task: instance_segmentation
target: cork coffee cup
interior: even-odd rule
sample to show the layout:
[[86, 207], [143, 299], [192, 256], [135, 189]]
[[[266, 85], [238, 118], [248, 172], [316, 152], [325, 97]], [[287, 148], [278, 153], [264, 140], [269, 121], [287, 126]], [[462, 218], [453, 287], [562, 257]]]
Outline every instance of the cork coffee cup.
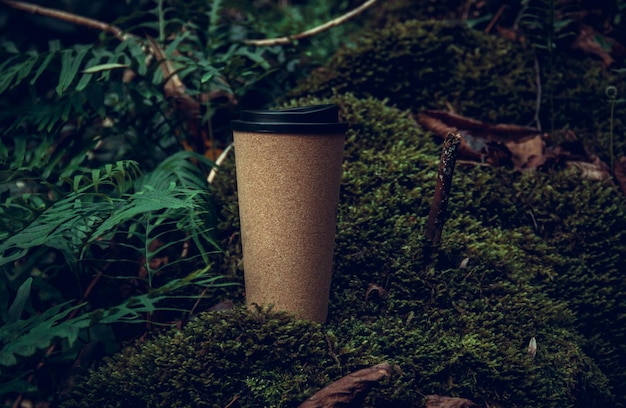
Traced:
[[326, 321], [331, 281], [337, 210], [341, 177], [346, 123], [339, 122], [337, 105], [315, 105], [282, 110], [242, 111], [240, 119], [231, 123], [234, 136], [237, 182], [242, 239], [246, 302], [249, 306], [273, 304], [275, 309], [289, 311], [302, 318], [322, 323]]

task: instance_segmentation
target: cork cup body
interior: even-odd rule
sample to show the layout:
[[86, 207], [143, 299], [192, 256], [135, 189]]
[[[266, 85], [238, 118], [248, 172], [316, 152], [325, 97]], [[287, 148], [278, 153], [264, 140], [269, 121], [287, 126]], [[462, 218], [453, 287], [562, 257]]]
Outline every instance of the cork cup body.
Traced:
[[[299, 317], [322, 323], [326, 320], [331, 281], [337, 207], [339, 196], [345, 133], [345, 124], [337, 122], [337, 108], [333, 104], [282, 111], [263, 111], [279, 117], [255, 117], [247, 123], [242, 112], [242, 121], [233, 122], [238, 192], [243, 252], [246, 300], [248, 305], [274, 305], [275, 309], [292, 312]], [[325, 111], [321, 117], [310, 117], [309, 112], [319, 115], [319, 110]], [[318, 126], [321, 122], [329, 126]], [[272, 125], [278, 119], [279, 125]]]

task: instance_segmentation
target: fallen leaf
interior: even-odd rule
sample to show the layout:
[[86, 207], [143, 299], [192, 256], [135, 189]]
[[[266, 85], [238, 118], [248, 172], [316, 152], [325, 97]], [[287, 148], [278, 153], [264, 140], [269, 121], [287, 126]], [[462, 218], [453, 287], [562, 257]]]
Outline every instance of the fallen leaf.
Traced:
[[451, 112], [432, 110], [425, 110], [420, 113], [417, 120], [420, 125], [444, 139], [448, 133], [460, 133], [462, 137], [461, 144], [459, 148], [459, 158], [486, 162], [493, 165], [505, 165], [509, 163], [516, 169], [524, 169], [535, 168], [545, 163], [545, 145], [541, 131], [535, 128], [508, 124], [491, 124], [462, 116]]
[[322, 389], [309, 398], [298, 407], [301, 408], [340, 408], [356, 407], [360, 406], [370, 388], [376, 383], [387, 377], [391, 377], [392, 367], [389, 363], [385, 362], [374, 366], [357, 371], [341, 378]]
[[579, 33], [577, 37], [571, 45], [572, 48], [581, 50], [586, 53], [594, 55], [598, 57], [602, 60], [605, 67], [611, 66], [615, 61], [610, 52], [620, 47], [624, 48], [613, 39], [606, 37], [599, 33], [592, 27], [581, 23], [579, 26]]
[[426, 397], [425, 406], [427, 408], [468, 408], [479, 407], [479, 405], [467, 399], [461, 398], [440, 396], [438, 395], [429, 395]]
[[596, 155], [589, 152], [582, 143], [570, 129], [565, 135], [566, 141], [555, 147], [550, 149], [546, 156], [558, 163], [564, 163], [566, 167], [579, 169], [581, 176], [586, 179], [599, 181], [609, 179], [610, 177], [610, 171], [609, 166], [605, 163]]
[[585, 179], [599, 181], [608, 179], [610, 176], [607, 165], [599, 160], [594, 162], [590, 162], [574, 161], [567, 162], [567, 167], [572, 168], [578, 168], [581, 172], [581, 177]]
[[212, 311], [220, 311], [229, 310], [234, 308], [234, 302], [231, 300], [226, 300], [222, 301], [214, 305], [210, 308], [207, 310]]
[[365, 301], [367, 302], [370, 296], [372, 296], [375, 294], [378, 299], [382, 299], [382, 298], [386, 297], [387, 293], [385, 289], [381, 286], [373, 283], [368, 285], [365, 296]]

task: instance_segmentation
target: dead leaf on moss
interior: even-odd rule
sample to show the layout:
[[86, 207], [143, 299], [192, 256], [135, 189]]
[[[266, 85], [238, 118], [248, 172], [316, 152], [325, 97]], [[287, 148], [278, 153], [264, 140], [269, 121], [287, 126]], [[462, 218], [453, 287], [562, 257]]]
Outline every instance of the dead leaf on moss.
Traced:
[[374, 295], [379, 299], [385, 298], [387, 294], [386, 290], [381, 286], [376, 284], [372, 283], [368, 285], [365, 296], [365, 301], [367, 302], [370, 297]]
[[594, 162], [589, 162], [573, 161], [567, 162], [567, 167], [572, 168], [578, 168], [581, 172], [581, 177], [585, 179], [599, 181], [608, 179], [610, 176], [607, 165], [598, 159]]
[[360, 406], [370, 388], [376, 383], [387, 377], [391, 377], [392, 367], [389, 363], [385, 362], [371, 367], [360, 370], [343, 377], [327, 386], [316, 393], [300, 405], [299, 408], [339, 408], [356, 407]]
[[605, 67], [611, 66], [615, 61], [611, 54], [621, 55], [623, 51], [624, 47], [614, 39], [605, 36], [598, 32], [592, 27], [581, 23], [579, 26], [579, 33], [577, 37], [571, 45], [572, 48], [581, 50], [586, 53], [594, 55], [598, 57], [602, 60]]
[[582, 142], [578, 140], [575, 134], [570, 129], [565, 136], [567, 141], [562, 143], [558, 146], [552, 148], [548, 154], [551, 160], [564, 163], [569, 168], [575, 168], [579, 169], [581, 176], [586, 179], [593, 180], [605, 180], [610, 178], [610, 171], [609, 166], [596, 155], [589, 152], [585, 147]]
[[479, 407], [479, 405], [467, 399], [461, 398], [440, 396], [438, 395], [427, 395], [425, 408], [468, 408]]
[[445, 138], [448, 133], [460, 133], [462, 137], [461, 145], [459, 149], [459, 158], [484, 162], [494, 165], [505, 165], [509, 163], [518, 170], [536, 168], [545, 162], [545, 145], [541, 131], [534, 128], [509, 124], [491, 124], [462, 116], [451, 112], [432, 110], [425, 110], [418, 115], [418, 123], [425, 128], [433, 132], [441, 138]]
[[207, 310], [212, 311], [219, 311], [230, 310], [234, 308], [235, 306], [233, 301], [228, 299], [223, 301], [222, 301], [214, 305]]

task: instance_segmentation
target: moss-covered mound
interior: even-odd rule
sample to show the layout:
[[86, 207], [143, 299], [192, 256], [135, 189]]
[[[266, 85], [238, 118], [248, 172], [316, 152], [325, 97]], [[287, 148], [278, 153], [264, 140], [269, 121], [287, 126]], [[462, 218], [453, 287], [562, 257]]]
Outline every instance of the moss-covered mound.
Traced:
[[[426, 252], [422, 234], [434, 186], [439, 150], [407, 114], [376, 100], [344, 95], [329, 100], [340, 105], [343, 118], [349, 123], [339, 214], [334, 276], [328, 324], [321, 326], [291, 319], [283, 314], [239, 310], [203, 314], [180, 331], [173, 331], [124, 351], [88, 377], [78, 379], [63, 407], [130, 407], [139, 406], [293, 407], [322, 387], [348, 373], [385, 360], [398, 365], [391, 380], [369, 392], [366, 407], [421, 407], [424, 395], [435, 394], [466, 397], [489, 407], [589, 407], [620, 406], [624, 401], [624, 357], [626, 285], [620, 269], [626, 262], [626, 205], [611, 183], [585, 181], [574, 171], [520, 174], [504, 169], [458, 166], [455, 174], [450, 214], [439, 249]], [[232, 163], [221, 171], [216, 193], [223, 204], [224, 255], [220, 272], [241, 276], [235, 180]], [[534, 360], [526, 352], [531, 336], [537, 339], [538, 351]], [[300, 105], [330, 101], [306, 98], [292, 103]]]
[[[291, 97], [309, 96], [330, 97], [335, 92], [349, 92], [361, 97], [373, 96], [378, 99], [388, 99], [390, 104], [417, 113], [424, 109], [452, 110], [461, 115], [492, 123], [533, 124], [538, 112], [544, 130], [572, 129], [592, 152], [596, 152], [607, 164], [611, 158], [611, 103], [606, 94], [607, 86], [614, 86], [617, 92], [616, 100], [622, 99], [626, 93], [626, 71], [620, 73], [606, 69], [599, 60], [577, 55], [573, 58], [569, 49], [557, 49], [550, 55], [533, 53], [532, 49], [493, 35], [487, 35], [460, 23], [412, 20], [382, 29], [365, 32], [356, 47], [342, 49], [332, 58], [327, 67], [320, 68], [291, 93]], [[626, 128], [626, 103], [613, 103], [613, 157], [626, 156], [626, 139], [620, 136]], [[537, 76], [540, 80], [541, 107], [537, 113]], [[554, 135], [551, 144], [556, 145], [563, 141], [561, 136]], [[539, 63], [539, 74], [536, 68], [535, 61]]]
[[349, 92], [361, 97], [372, 96], [378, 99], [389, 99], [392, 104], [402, 109], [410, 109], [415, 112], [427, 107], [442, 109], [452, 106], [456, 112], [481, 120], [520, 123], [531, 123], [535, 107], [535, 79], [532, 53], [503, 39], [482, 34], [459, 23], [425, 22], [415, 20], [385, 28], [365, 33], [357, 47], [340, 50], [331, 60], [328, 67], [321, 68], [292, 92], [291, 96], [310, 95], [328, 97], [335, 90], [340, 93]]
[[[358, 364], [363, 355], [358, 354], [356, 360], [350, 358], [350, 351], [340, 347], [335, 336], [322, 330], [321, 325], [293, 319], [285, 313], [251, 312], [236, 310], [203, 314], [181, 330], [158, 338], [135, 348], [127, 348], [112, 361], [70, 392], [64, 406], [89, 407], [191, 407], [238, 406], [253, 407], [292, 406], [326, 384], [333, 378]], [[282, 405], [286, 399], [293, 404]], [[371, 358], [363, 362], [375, 361]]]

